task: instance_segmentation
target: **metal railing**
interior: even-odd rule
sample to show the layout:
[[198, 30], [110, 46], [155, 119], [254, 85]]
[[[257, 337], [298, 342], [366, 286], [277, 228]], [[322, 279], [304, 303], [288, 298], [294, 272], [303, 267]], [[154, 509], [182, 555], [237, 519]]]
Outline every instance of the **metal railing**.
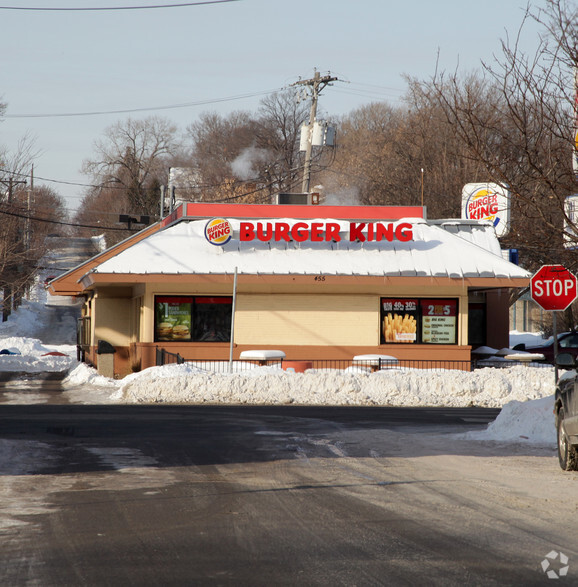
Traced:
[[156, 347], [156, 366], [187, 363], [203, 371], [219, 373], [248, 371], [260, 367], [270, 367], [300, 372], [305, 370], [326, 371], [337, 371], [357, 373], [368, 373], [378, 371], [426, 370], [433, 372], [441, 372], [449, 370], [465, 371], [469, 372], [481, 368], [505, 368], [522, 365], [541, 368], [552, 367], [547, 363], [530, 363], [519, 361], [487, 361], [465, 360], [430, 360], [408, 359], [393, 360], [389, 359], [362, 359], [358, 360], [348, 359], [290, 359], [283, 360], [275, 359], [267, 361], [236, 360], [230, 361], [223, 359], [185, 359], [178, 353], [171, 353], [162, 348]]
[[91, 318], [88, 316], [84, 316], [77, 319], [77, 360], [85, 362], [87, 352], [90, 348], [91, 340]]
[[163, 348], [156, 347], [156, 366], [163, 366], [169, 364], [183, 364], [186, 360], [178, 353], [172, 353]]

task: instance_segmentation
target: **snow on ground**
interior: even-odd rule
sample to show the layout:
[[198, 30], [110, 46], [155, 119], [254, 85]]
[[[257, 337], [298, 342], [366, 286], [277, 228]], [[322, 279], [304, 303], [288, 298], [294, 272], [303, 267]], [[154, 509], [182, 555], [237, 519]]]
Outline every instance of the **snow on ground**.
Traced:
[[510, 331], [510, 347], [512, 348], [517, 345], [522, 343], [529, 347], [532, 347], [544, 344], [550, 340], [543, 338], [542, 333], [534, 333], [522, 332], [515, 330]]
[[[40, 292], [34, 301], [28, 301], [5, 323], [0, 324], [0, 349], [21, 354], [0, 354], [0, 371], [40, 372], [45, 371], [69, 371], [63, 382], [64, 390], [74, 390], [74, 402], [89, 403], [95, 396], [85, 389], [105, 389], [109, 403], [165, 403], [285, 405], [290, 404], [389, 406], [504, 407], [499, 417], [484, 431], [469, 433], [468, 438], [555, 446], [555, 430], [552, 412], [554, 385], [553, 367], [516, 366], [505, 368], [485, 368], [467, 372], [452, 370], [434, 371], [392, 368], [373, 373], [361, 368], [351, 368], [345, 371], [312, 369], [304, 373], [288, 373], [277, 367], [258, 367], [233, 373], [208, 371], [189, 364], [150, 368], [117, 381], [100, 376], [95, 370], [76, 361], [76, 345], [46, 345], [33, 336], [46, 325], [46, 296]], [[524, 333], [512, 332], [511, 346], [520, 342], [535, 343], [537, 336]]]

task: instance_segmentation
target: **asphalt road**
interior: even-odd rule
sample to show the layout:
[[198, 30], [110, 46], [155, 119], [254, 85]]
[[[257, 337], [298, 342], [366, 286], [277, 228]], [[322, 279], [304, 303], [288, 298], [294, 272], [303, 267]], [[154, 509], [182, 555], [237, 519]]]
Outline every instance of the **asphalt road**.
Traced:
[[[0, 405], [0, 439], [10, 440], [14, 458], [2, 461], [0, 497], [0, 576], [2, 585], [66, 586], [91, 585], [530, 585], [549, 584], [540, 566], [545, 554], [557, 548], [578, 562], [577, 536], [565, 510], [546, 503], [554, 488], [536, 489], [553, 479], [557, 490], [575, 489], [578, 485], [556, 469], [552, 454], [510, 448], [496, 455], [495, 448], [454, 440], [447, 434], [475, 429], [494, 418], [498, 410], [358, 408], [58, 405], [58, 385], [46, 383], [44, 393], [53, 385], [51, 404]], [[526, 468], [533, 467], [538, 480], [526, 483]], [[575, 585], [577, 572], [560, 580]]]

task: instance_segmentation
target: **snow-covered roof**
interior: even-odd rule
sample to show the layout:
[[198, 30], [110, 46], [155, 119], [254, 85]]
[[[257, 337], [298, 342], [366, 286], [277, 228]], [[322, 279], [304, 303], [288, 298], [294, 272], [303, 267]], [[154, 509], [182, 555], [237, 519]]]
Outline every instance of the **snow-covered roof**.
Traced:
[[455, 219], [448, 219], [446, 220], [429, 220], [428, 222], [445, 230], [457, 236], [483, 248], [497, 255], [502, 254], [499, 242], [497, 238], [495, 229], [493, 225], [490, 221], [486, 221]]
[[206, 220], [183, 221], [156, 232], [94, 268], [93, 274], [190, 274], [197, 275], [232, 274], [237, 269], [239, 274], [254, 275], [307, 275], [432, 277], [461, 278], [499, 277], [509, 279], [530, 278], [526, 271], [495, 254], [422, 219], [403, 219], [393, 224], [410, 223], [413, 228], [413, 239], [406, 242], [385, 240], [364, 242], [349, 242], [349, 222], [341, 220], [313, 219], [306, 221], [286, 218], [276, 220], [291, 225], [297, 223], [332, 222], [340, 224], [341, 241], [318, 242], [272, 241], [239, 241], [239, 220], [230, 220], [234, 232], [233, 238], [224, 246], [215, 246], [205, 239]]

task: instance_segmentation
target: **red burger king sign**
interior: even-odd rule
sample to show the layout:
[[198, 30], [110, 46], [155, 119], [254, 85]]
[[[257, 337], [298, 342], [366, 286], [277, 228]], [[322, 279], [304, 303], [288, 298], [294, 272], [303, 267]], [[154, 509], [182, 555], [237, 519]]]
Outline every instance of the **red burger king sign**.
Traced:
[[231, 224], [228, 220], [221, 218], [213, 218], [206, 223], [205, 230], [205, 237], [208, 242], [214, 245], [219, 246], [224, 245], [230, 241], [233, 235], [233, 229]]
[[[281, 221], [264, 222], [258, 221], [240, 221], [236, 237], [242, 242], [260, 241], [265, 242], [293, 241], [298, 242], [308, 241], [313, 242], [339, 242], [344, 238], [351, 242], [394, 241], [406, 242], [413, 239], [413, 226], [407, 222], [394, 223], [350, 222], [347, 229], [338, 222], [329, 222], [319, 221], [307, 222], [301, 221], [292, 223]], [[211, 244], [221, 246], [229, 242], [233, 236], [233, 227], [228, 220], [221, 218], [213, 218], [205, 225], [205, 238]]]

